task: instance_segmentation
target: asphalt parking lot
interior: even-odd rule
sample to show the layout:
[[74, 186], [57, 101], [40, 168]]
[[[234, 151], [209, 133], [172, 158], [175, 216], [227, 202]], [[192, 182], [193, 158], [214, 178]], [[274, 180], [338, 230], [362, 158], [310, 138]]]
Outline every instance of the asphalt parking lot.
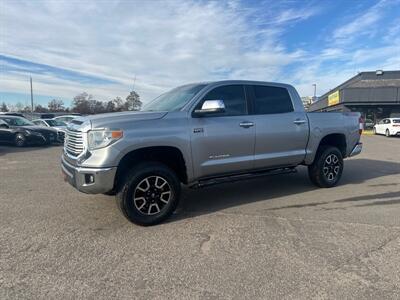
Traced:
[[152, 227], [139, 227], [128, 222], [117, 209], [113, 197], [81, 194], [63, 182], [59, 164], [61, 147], [20, 149], [0, 146], [0, 298], [121, 298], [156, 299], [171, 298], [200, 299], [232, 298], [236, 299], [273, 298], [299, 299], [320, 298], [396, 299], [400, 298], [400, 138], [386, 138], [382, 136], [363, 136], [364, 153], [346, 161], [344, 174], [340, 186], [330, 189], [316, 189], [308, 180], [304, 166], [295, 174], [275, 176], [211, 187], [200, 190], [185, 190], [183, 200], [176, 214], [168, 223]]

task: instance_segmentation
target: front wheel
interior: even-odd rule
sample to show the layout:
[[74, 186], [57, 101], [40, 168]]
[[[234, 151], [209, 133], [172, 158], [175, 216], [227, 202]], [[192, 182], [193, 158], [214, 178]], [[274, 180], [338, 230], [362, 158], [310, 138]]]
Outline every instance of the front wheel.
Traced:
[[343, 170], [343, 158], [341, 153], [338, 148], [330, 146], [323, 146], [320, 147], [314, 160], [313, 164], [308, 167], [308, 172], [310, 180], [316, 185], [320, 187], [327, 188], [333, 187], [337, 184], [341, 177]]
[[174, 211], [178, 205], [180, 194], [180, 182], [175, 173], [169, 168], [163, 164], [156, 162], [147, 162], [138, 165], [131, 170], [118, 192], [116, 197], [118, 206], [127, 219], [136, 224], [145, 226], [159, 224], [170, 216]]
[[373, 134], [376, 135], [377, 133], [376, 132], [376, 128], [374, 126], [373, 130]]
[[390, 137], [390, 133], [388, 129], [386, 129], [385, 134], [386, 137]]

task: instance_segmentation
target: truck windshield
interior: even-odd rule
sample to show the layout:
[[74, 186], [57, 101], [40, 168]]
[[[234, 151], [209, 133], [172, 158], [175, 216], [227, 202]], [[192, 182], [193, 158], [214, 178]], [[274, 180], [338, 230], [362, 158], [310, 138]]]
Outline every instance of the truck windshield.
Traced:
[[176, 88], [170, 91], [159, 96], [149, 103], [143, 106], [142, 111], [176, 111], [180, 109], [195, 95], [203, 88], [205, 87], [205, 84], [190, 84], [192, 85], [187, 85]]

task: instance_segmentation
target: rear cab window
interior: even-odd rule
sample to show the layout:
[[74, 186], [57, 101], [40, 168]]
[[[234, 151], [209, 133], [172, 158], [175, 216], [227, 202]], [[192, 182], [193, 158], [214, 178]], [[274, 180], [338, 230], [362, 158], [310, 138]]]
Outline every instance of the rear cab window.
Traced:
[[254, 114], [276, 114], [292, 112], [294, 111], [292, 100], [289, 93], [287, 89], [283, 87], [272, 86], [258, 85], [252, 85], [254, 104]]

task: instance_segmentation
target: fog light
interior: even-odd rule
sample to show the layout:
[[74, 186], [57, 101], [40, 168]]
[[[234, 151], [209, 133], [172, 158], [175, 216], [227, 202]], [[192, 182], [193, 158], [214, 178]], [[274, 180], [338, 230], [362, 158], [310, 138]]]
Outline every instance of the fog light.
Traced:
[[95, 180], [94, 175], [90, 174], [85, 174], [85, 182], [86, 184], [90, 184], [94, 183]]

